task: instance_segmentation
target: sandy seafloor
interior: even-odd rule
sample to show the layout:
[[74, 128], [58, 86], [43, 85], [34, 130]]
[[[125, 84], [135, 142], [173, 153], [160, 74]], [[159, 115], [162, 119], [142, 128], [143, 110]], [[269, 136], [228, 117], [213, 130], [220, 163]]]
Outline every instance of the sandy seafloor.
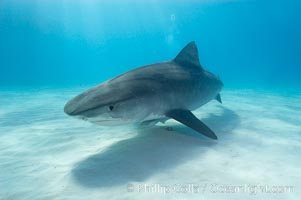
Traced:
[[[197, 199], [301, 199], [301, 93], [281, 93], [251, 90], [224, 90], [222, 94], [223, 104], [214, 101], [193, 112], [215, 131], [219, 138], [216, 142], [206, 138], [172, 120], [152, 128], [137, 128], [129, 126], [117, 127], [103, 127], [66, 116], [63, 112], [65, 102], [85, 88], [45, 89], [41, 90], [26, 88], [22, 89], [2, 88], [0, 92], [0, 199], [22, 200], [69, 199]], [[172, 125], [173, 131], [167, 130]]]

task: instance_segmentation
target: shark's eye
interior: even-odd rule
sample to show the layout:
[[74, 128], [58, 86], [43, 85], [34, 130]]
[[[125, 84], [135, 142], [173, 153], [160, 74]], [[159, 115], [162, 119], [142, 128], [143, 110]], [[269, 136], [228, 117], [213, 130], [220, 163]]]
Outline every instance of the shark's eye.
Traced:
[[114, 106], [112, 105], [108, 107], [109, 111], [112, 111], [114, 108]]

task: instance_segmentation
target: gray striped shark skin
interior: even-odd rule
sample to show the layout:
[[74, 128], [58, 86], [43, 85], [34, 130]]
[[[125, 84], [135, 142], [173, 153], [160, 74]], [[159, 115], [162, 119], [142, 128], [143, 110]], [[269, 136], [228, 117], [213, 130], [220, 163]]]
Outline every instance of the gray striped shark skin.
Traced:
[[190, 111], [192, 111], [215, 99], [221, 103], [220, 92], [223, 86], [222, 81], [216, 76], [206, 70], [200, 65], [197, 46], [194, 42], [189, 42], [180, 52], [175, 58], [169, 61], [143, 66], [106, 81], [80, 94], [69, 101], [64, 108], [64, 112], [69, 115], [101, 125], [140, 124], [155, 124], [159, 122], [164, 122], [169, 119], [173, 119], [212, 139], [217, 139], [216, 134]]

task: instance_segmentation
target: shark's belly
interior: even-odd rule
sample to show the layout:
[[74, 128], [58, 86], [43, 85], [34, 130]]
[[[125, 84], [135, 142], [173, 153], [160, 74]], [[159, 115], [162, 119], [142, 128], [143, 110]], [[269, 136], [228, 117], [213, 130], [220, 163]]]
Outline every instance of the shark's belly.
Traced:
[[207, 103], [213, 99], [214, 99], [216, 91], [211, 90], [209, 86], [203, 84], [199, 81], [195, 82], [196, 81], [190, 81], [185, 84], [179, 85], [174, 90], [170, 92], [169, 97], [169, 102], [166, 103], [171, 105], [170, 109], [181, 109], [194, 110], [202, 106]]
[[145, 107], [148, 107], [148, 113], [143, 120], [150, 120], [159, 119], [166, 116], [166, 113], [171, 110], [177, 109], [190, 110], [194, 110], [202, 106], [212, 100], [215, 96], [216, 91], [210, 91], [210, 88], [205, 87], [198, 82], [185, 82], [181, 84], [178, 83], [170, 84], [173, 87], [165, 88], [161, 89], [163, 90], [158, 91], [143, 101], [146, 102]]

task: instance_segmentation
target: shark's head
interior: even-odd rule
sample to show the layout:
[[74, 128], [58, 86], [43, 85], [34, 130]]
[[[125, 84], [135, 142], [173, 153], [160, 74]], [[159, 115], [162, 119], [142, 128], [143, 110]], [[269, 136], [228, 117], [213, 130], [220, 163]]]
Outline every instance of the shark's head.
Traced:
[[75, 117], [92, 122], [93, 123], [104, 125], [118, 125], [132, 123], [138, 121], [146, 115], [146, 112], [143, 110], [145, 107], [139, 103], [139, 97], [133, 95], [124, 89], [123, 85], [110, 84], [106, 82], [104, 83], [84, 92], [70, 100], [64, 107], [64, 112], [69, 115]]

